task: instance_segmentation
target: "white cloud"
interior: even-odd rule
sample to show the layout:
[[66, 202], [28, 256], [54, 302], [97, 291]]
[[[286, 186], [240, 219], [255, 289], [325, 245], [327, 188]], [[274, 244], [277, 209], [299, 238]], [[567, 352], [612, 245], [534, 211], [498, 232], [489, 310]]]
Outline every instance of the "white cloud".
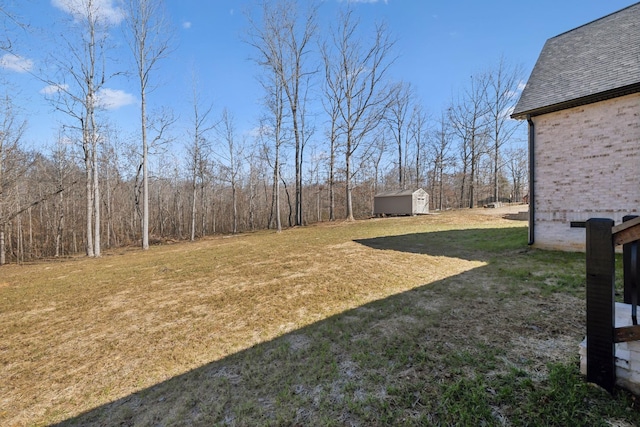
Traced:
[[[97, 103], [99, 107], [109, 110], [114, 110], [129, 105], [134, 104], [138, 101], [135, 96], [124, 91], [124, 90], [104, 88], [97, 93]], [[70, 87], [66, 84], [54, 84], [43, 87], [38, 93], [45, 95], [53, 95], [60, 92], [67, 91]]]
[[0, 67], [8, 70], [16, 72], [21, 73], [27, 72], [31, 70], [33, 66], [33, 61], [29, 59], [13, 54], [4, 54], [0, 59]]
[[501, 112], [501, 116], [504, 118], [505, 118], [509, 119], [511, 115], [515, 109], [515, 105], [507, 108]]
[[[104, 19], [109, 23], [115, 25], [119, 24], [124, 19], [125, 15], [124, 10], [118, 6], [118, 0], [93, 0], [93, 10], [96, 15], [97, 16]], [[87, 7], [87, 0], [51, 0], [52, 5], [57, 8], [72, 15], [76, 18], [85, 16]]]
[[98, 104], [102, 107], [108, 110], [113, 110], [129, 105], [136, 103], [137, 99], [133, 95], [121, 90], [105, 88], [99, 91], [97, 95], [98, 100]]
[[255, 127], [247, 131], [246, 134], [250, 137], [254, 138], [258, 138], [262, 136], [267, 136], [272, 134], [274, 130], [273, 126], [267, 125], [263, 125], [261, 126]]
[[56, 84], [52, 85], [49, 85], [45, 87], [39, 91], [41, 94], [47, 95], [51, 95], [62, 91], [66, 91], [68, 89], [68, 85], [66, 84]]
[[515, 90], [507, 92], [507, 97], [516, 99], [515, 98], [519, 97], [522, 92], [526, 86], [526, 82], [522, 81], [519, 81]]
[[192, 22], [188, 21], [184, 21], [182, 24], [183, 29], [190, 29], [192, 26]]

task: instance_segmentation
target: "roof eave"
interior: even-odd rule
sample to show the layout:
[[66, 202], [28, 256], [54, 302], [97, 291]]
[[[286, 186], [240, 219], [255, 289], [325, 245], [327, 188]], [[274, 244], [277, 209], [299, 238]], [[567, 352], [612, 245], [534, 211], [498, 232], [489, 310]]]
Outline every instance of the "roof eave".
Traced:
[[517, 120], [525, 120], [529, 116], [537, 116], [567, 109], [620, 97], [640, 92], [640, 82], [638, 82], [633, 84], [578, 98], [551, 105], [513, 113], [510, 117]]

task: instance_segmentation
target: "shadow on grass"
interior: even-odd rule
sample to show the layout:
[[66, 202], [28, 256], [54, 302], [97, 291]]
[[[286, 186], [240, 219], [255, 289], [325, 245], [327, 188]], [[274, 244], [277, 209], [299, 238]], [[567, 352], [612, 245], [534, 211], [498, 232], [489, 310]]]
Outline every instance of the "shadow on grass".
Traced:
[[[496, 266], [491, 264], [364, 305], [231, 355], [67, 420], [57, 425], [135, 426], [140, 425], [423, 425], [435, 424], [499, 425], [502, 420], [515, 416], [529, 425], [541, 422], [516, 412], [534, 388], [527, 372], [537, 372], [553, 359], [545, 347], [534, 349], [517, 344], [530, 339], [534, 342], [562, 342], [561, 337], [570, 337], [560, 360], [573, 360], [582, 332], [582, 322], [566, 322], [568, 316], [580, 318], [580, 310], [561, 303], [536, 304], [529, 296], [529, 286], [515, 286], [496, 272]], [[358, 240], [361, 244], [377, 249], [484, 260], [524, 247], [526, 238], [520, 229], [480, 229], [415, 234]], [[569, 421], [575, 423], [588, 419], [592, 398], [579, 401], [579, 415]], [[502, 382], [512, 389], [511, 393], [501, 392]], [[562, 420], [554, 419], [550, 424], [563, 425]], [[471, 395], [455, 396], [472, 391]]]
[[436, 232], [414, 233], [405, 235], [389, 236], [355, 240], [355, 242], [375, 249], [399, 251], [434, 256], [445, 256], [480, 261], [487, 261], [491, 259], [498, 253], [510, 250], [521, 251], [527, 250], [526, 241], [523, 240], [525, 228], [506, 228], [484, 229], [473, 229], [455, 230]]
[[[320, 321], [213, 362], [63, 422], [58, 426], [214, 425], [371, 425], [398, 422], [404, 411], [411, 410], [413, 402], [390, 402], [390, 390], [405, 381], [402, 372], [411, 369], [416, 371], [428, 390], [446, 373], [435, 365], [443, 358], [442, 347], [445, 341], [437, 331], [438, 314], [443, 307], [424, 300], [429, 295], [436, 300], [446, 292], [443, 281], [370, 303]], [[465, 281], [467, 274], [449, 279]], [[427, 415], [430, 410], [420, 406], [423, 411]], [[460, 320], [460, 329], [464, 329], [464, 321]]]

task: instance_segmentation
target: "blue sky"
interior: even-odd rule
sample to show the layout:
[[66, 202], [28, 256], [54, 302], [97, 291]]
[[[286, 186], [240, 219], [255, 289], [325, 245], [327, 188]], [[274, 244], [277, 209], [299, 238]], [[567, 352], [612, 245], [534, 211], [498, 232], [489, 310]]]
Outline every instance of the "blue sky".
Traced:
[[[523, 65], [526, 80], [546, 39], [635, 3], [631, 0], [539, 0], [532, 3], [508, 1], [361, 0], [351, 2], [366, 31], [373, 22], [384, 20], [395, 39], [398, 58], [391, 71], [391, 78], [411, 83], [426, 109], [436, 116], [468, 82], [470, 76], [496, 64], [502, 54], [511, 63]], [[239, 0], [166, 0], [168, 15], [175, 29], [175, 50], [170, 58], [163, 61], [155, 74], [159, 88], [148, 96], [150, 107], [170, 106], [180, 118], [175, 133], [180, 140], [189, 122], [191, 79], [192, 71], [198, 75], [202, 97], [211, 101], [216, 115], [225, 107], [233, 114], [238, 134], [247, 134], [256, 126], [260, 111], [261, 89], [255, 79], [261, 70], [249, 59], [253, 54], [252, 48], [240, 41], [248, 23], [243, 12], [252, 2]], [[0, 57], [1, 73], [11, 92], [19, 94], [18, 104], [26, 111], [29, 127], [25, 139], [36, 147], [54, 143], [60, 120], [67, 120], [64, 116], [56, 115], [42, 94], [45, 85], [24, 70], [36, 73], [41, 69], [47, 52], [55, 48], [46, 42], [46, 33], [59, 30], [54, 24], [66, 16], [64, 3], [77, 0], [22, 0], [8, 3], [10, 9], [32, 27], [29, 32], [15, 31], [17, 57], [9, 55]], [[107, 83], [112, 104], [107, 116], [126, 133], [137, 129], [138, 100], [135, 81], [119, 78]], [[326, 33], [339, 8], [345, 6], [345, 0], [323, 0], [320, 11], [320, 26]], [[109, 8], [117, 11], [118, 0], [100, 0]], [[128, 61], [129, 54], [126, 50], [113, 55]], [[120, 29], [114, 29], [115, 38], [120, 34]], [[317, 131], [316, 138], [322, 138], [322, 133]]]

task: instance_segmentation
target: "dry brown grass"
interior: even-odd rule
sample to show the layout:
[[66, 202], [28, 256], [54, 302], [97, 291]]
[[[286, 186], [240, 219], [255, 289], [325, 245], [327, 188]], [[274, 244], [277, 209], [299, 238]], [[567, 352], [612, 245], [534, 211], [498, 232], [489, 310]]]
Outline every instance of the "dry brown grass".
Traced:
[[[0, 377], [0, 424], [20, 425], [58, 421], [124, 396], [228, 355], [346, 310], [480, 266], [482, 262], [389, 251], [381, 252], [356, 243], [354, 239], [378, 237], [381, 232], [392, 235], [400, 230], [404, 233], [451, 228], [470, 221], [468, 216], [443, 215], [424, 217], [330, 224], [290, 230], [277, 234], [266, 232], [153, 248], [148, 252], [127, 250], [111, 253], [99, 259], [76, 259], [60, 262], [4, 266], [1, 270], [3, 285], [0, 289], [0, 359], [2, 366]], [[474, 217], [475, 227], [513, 225], [483, 217]]]
[[[349, 392], [363, 405], [371, 398], [386, 400], [387, 392], [378, 383], [394, 384], [398, 379], [359, 352], [339, 350], [344, 336], [356, 347], [396, 339], [408, 330], [419, 330], [419, 322], [429, 322], [430, 340], [437, 343], [433, 362], [436, 367], [448, 345], [461, 354], [476, 354], [474, 348], [495, 341], [505, 349], [503, 359], [540, 358], [528, 367], [540, 371], [548, 360], [566, 360], [576, 343], [576, 330], [581, 324], [582, 307], [567, 307], [557, 295], [540, 302], [539, 293], [518, 289], [514, 294], [493, 284], [500, 273], [483, 271], [493, 256], [476, 249], [482, 235], [464, 235], [471, 243], [467, 249], [464, 241], [448, 246], [446, 242], [459, 236], [455, 230], [493, 229], [522, 227], [526, 224], [464, 211], [431, 216], [334, 223], [288, 230], [280, 234], [265, 232], [156, 247], [147, 252], [128, 250], [112, 252], [99, 259], [76, 259], [19, 266], [11, 265], [0, 268], [0, 425], [42, 425], [74, 418], [95, 408], [103, 408], [74, 422], [104, 425], [242, 424], [265, 423], [361, 423], [364, 418], [356, 413], [339, 415], [321, 408]], [[578, 317], [569, 327], [528, 339], [525, 334], [552, 327], [557, 318]], [[517, 331], [498, 328], [511, 319], [518, 318]], [[460, 304], [469, 294], [469, 280], [477, 284], [468, 303]], [[419, 379], [419, 374], [410, 370], [399, 377]], [[523, 310], [527, 303], [536, 306], [525, 317]], [[439, 283], [436, 293], [428, 290], [431, 283]], [[472, 317], [480, 314], [484, 320], [476, 323]], [[431, 248], [426, 236], [435, 236]], [[375, 368], [361, 371], [368, 362]], [[385, 308], [370, 305], [379, 300]], [[295, 361], [288, 352], [300, 355]], [[337, 331], [332, 322], [342, 325]]]

